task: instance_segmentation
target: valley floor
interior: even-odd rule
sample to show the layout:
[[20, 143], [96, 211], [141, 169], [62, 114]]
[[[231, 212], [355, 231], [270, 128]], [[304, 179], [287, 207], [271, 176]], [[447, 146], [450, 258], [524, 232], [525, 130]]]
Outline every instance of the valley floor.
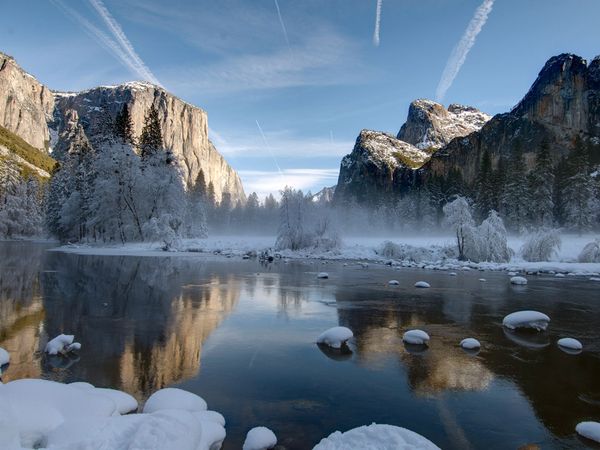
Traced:
[[[101, 255], [170, 256], [186, 256], [243, 257], [247, 255], [254, 256], [264, 251], [278, 255], [285, 259], [314, 259], [382, 263], [387, 263], [392, 265], [442, 270], [454, 270], [466, 268], [486, 270], [499, 270], [531, 272], [552, 272], [595, 277], [600, 276], [600, 263], [577, 263], [577, 257], [586, 244], [593, 241], [596, 235], [563, 235], [561, 248], [550, 261], [526, 262], [518, 254], [525, 238], [517, 236], [511, 236], [508, 241], [509, 246], [516, 254], [509, 263], [481, 263], [461, 262], [443, 257], [442, 248], [454, 245], [454, 239], [450, 236], [359, 237], [355, 236], [343, 238], [341, 249], [329, 251], [318, 249], [311, 249], [295, 251], [287, 250], [277, 252], [273, 251], [275, 236], [212, 236], [206, 239], [187, 239], [182, 241], [178, 251], [163, 251], [160, 243], [132, 243], [123, 245], [103, 246], [81, 244], [61, 246], [53, 250], [78, 254]], [[401, 245], [413, 246], [416, 254], [409, 257], [392, 260], [381, 254], [381, 247], [386, 240]]]

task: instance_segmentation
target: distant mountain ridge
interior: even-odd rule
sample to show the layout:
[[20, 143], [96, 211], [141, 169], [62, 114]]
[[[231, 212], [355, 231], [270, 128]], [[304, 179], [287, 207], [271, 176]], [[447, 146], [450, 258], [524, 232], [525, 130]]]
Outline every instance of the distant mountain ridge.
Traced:
[[[536, 152], [542, 145], [547, 146], [555, 165], [572, 151], [578, 142], [593, 146], [600, 146], [600, 56], [589, 62], [579, 56], [565, 53], [549, 59], [526, 95], [510, 112], [490, 117], [472, 108], [452, 105], [446, 110], [440, 105], [427, 100], [417, 100], [411, 104], [407, 121], [401, 128], [397, 138], [408, 142], [413, 147], [408, 147], [390, 139], [388, 143], [377, 147], [369, 144], [364, 129], [360, 134], [353, 151], [342, 159], [335, 197], [336, 202], [354, 201], [363, 202], [399, 197], [412, 190], [429, 186], [434, 179], [444, 185], [444, 180], [451, 179], [472, 188], [480, 169], [484, 155], [490, 155], [491, 170], [497, 169], [500, 160], [509, 158], [516, 152], [522, 152], [527, 171], [533, 167]], [[431, 155], [421, 164], [402, 162], [402, 157], [412, 157], [415, 148], [428, 148]], [[394, 163], [389, 156], [395, 152], [400, 152]]]
[[[0, 53], [0, 125], [21, 138], [32, 146], [48, 153], [57, 148], [68, 147], [68, 143], [60, 142], [68, 133], [62, 133], [67, 123], [75, 118], [82, 127], [87, 138], [91, 140], [106, 132], [100, 125], [108, 115], [113, 121], [125, 102], [128, 106], [132, 119], [134, 135], [139, 136], [143, 125], [145, 114], [152, 104], [157, 108], [161, 122], [164, 144], [179, 160], [185, 185], [193, 185], [201, 169], [207, 184], [212, 181], [216, 199], [220, 201], [222, 194], [228, 191], [233, 202], [246, 199], [241, 181], [238, 175], [218, 152], [208, 137], [208, 119], [205, 111], [182, 100], [169, 93], [162, 88], [146, 82], [129, 82], [114, 86], [102, 86], [79, 92], [53, 92], [21, 68], [12, 57]], [[61, 155], [56, 153], [56, 158], [60, 159]]]

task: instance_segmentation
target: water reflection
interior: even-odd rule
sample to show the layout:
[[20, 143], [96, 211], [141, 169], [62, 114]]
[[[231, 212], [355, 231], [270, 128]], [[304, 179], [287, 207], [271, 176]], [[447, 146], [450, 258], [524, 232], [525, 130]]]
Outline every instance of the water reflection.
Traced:
[[[157, 389], [195, 376], [199, 370], [203, 344], [220, 323], [236, 306], [240, 293], [240, 283], [225, 275], [211, 273], [199, 260], [178, 260], [170, 258], [91, 257], [53, 253], [45, 254], [44, 250], [25, 252], [17, 246], [9, 246], [1, 272], [2, 311], [0, 345], [10, 351], [13, 359], [4, 380], [40, 376], [63, 381], [86, 380], [100, 386], [110, 386], [122, 389], [141, 399]], [[74, 334], [83, 347], [80, 358], [49, 357], [40, 353], [48, 338], [61, 333]], [[40, 264], [44, 264], [50, 270], [40, 271]]]

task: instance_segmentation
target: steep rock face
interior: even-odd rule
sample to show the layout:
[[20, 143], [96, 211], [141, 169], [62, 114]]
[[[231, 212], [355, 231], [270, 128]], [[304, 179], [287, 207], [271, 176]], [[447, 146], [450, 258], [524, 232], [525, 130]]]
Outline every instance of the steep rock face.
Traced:
[[425, 181], [433, 175], [444, 176], [453, 169], [462, 175], [463, 181], [468, 184], [473, 183], [480, 166], [482, 156], [487, 151], [490, 155], [494, 169], [501, 157], [509, 157], [516, 150], [522, 151], [528, 170], [533, 167], [536, 152], [543, 142], [548, 146], [555, 162], [570, 152], [573, 148], [577, 138], [599, 142], [600, 130], [600, 59], [596, 58], [589, 66], [585, 60], [578, 56], [570, 54], [562, 54], [548, 60], [530, 89], [521, 101], [511, 112], [495, 116], [481, 130], [461, 139], [455, 139], [432, 157], [430, 161], [423, 166], [421, 172]]
[[13, 58], [0, 52], [0, 125], [19, 136], [32, 146], [41, 149], [47, 148], [50, 138], [48, 128], [46, 124], [48, 120], [51, 120], [54, 106], [54, 97], [51, 91], [17, 65]]
[[[354, 199], [359, 202], [365, 202], [380, 194], [391, 194], [400, 184], [404, 184], [411, 180], [410, 172], [424, 164], [429, 159], [430, 154], [396, 138], [386, 133], [369, 130], [362, 130], [356, 141], [353, 151], [342, 159], [338, 181], [334, 196], [336, 202]], [[399, 173], [404, 175], [399, 177]]]
[[407, 120], [398, 133], [397, 138], [413, 145], [420, 149], [433, 151], [443, 147], [456, 137], [466, 136], [475, 131], [479, 130], [492, 117], [472, 107], [454, 104], [445, 109], [441, 104], [428, 100], [420, 99], [412, 102], [409, 109]]
[[78, 93], [56, 93], [56, 106], [54, 128], [59, 129], [68, 111], [72, 110], [77, 112], [81, 124], [86, 134], [91, 140], [99, 134], [105, 133], [107, 118], [114, 119], [126, 102], [132, 119], [134, 136], [140, 136], [146, 114], [152, 104], [157, 108], [161, 122], [164, 145], [177, 156], [181, 166], [185, 184], [193, 184], [200, 170], [204, 172], [206, 183], [213, 182], [216, 198], [220, 200], [223, 192], [230, 192], [233, 201], [245, 200], [245, 195], [238, 175], [218, 152], [208, 138], [208, 124], [206, 112], [185, 102], [152, 84], [140, 82], [133, 82], [115, 86], [105, 86]]

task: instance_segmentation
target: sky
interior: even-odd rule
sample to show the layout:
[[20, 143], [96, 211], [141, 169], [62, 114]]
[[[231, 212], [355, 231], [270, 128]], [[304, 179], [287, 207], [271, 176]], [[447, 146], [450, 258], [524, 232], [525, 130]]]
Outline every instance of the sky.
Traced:
[[525, 94], [548, 57], [568, 51], [590, 59], [600, 53], [600, 0], [123, 0], [1, 0], [0, 50], [13, 56], [22, 67], [52, 89], [70, 91], [140, 79], [157, 83], [184, 100], [208, 111], [211, 140], [242, 178], [246, 192], [276, 193], [286, 185], [314, 192], [336, 184], [341, 157], [350, 153], [361, 128], [397, 133], [405, 120], [410, 102], [418, 97], [471, 105], [491, 114], [508, 111]]

